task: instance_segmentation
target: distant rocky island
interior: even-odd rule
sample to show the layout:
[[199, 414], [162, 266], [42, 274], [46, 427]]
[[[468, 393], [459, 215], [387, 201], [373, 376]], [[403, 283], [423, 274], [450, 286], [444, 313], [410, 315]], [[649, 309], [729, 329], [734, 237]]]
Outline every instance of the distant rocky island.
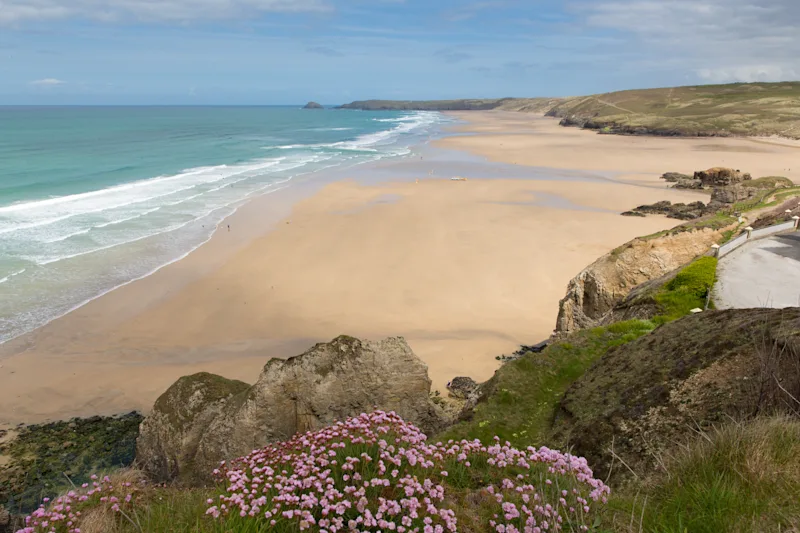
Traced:
[[305, 109], [324, 109], [324, 107], [320, 104], [316, 102], [312, 101], [310, 101], [302, 108]]

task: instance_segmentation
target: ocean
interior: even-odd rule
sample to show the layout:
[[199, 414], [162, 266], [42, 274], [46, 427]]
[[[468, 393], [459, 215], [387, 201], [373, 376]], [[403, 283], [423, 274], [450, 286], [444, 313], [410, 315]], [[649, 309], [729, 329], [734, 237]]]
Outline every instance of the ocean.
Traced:
[[268, 194], [331, 169], [411, 155], [413, 147], [427, 141], [449, 119], [435, 112], [368, 112], [344, 110], [307, 110], [279, 107], [0, 107], [0, 344], [32, 330], [109, 291], [178, 260], [208, 240], [218, 224], [254, 195]]

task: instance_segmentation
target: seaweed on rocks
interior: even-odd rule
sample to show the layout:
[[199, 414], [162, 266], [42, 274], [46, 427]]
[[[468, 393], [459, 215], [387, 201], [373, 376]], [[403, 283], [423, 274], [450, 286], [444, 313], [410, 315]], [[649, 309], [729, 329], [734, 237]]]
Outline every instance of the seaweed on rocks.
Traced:
[[106, 471], [131, 465], [135, 457], [135, 445], [139, 430], [139, 425], [143, 418], [139, 413], [133, 412], [127, 414], [111, 417], [74, 418], [70, 420], [21, 427], [4, 433], [5, 439], [0, 439], [0, 494], [0, 506], [4, 506], [11, 513], [26, 513], [36, 508], [44, 498], [52, 498], [73, 484], [78, 485], [88, 481], [93, 473]]

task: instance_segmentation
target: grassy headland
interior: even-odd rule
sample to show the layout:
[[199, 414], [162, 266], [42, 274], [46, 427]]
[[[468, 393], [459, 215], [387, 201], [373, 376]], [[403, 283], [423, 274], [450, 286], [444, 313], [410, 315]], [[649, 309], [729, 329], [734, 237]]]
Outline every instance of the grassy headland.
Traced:
[[358, 101], [343, 105], [342, 109], [459, 111], [480, 110], [495, 110], [545, 113], [549, 116], [561, 118], [564, 126], [578, 126], [606, 133], [675, 136], [778, 136], [800, 139], [800, 82], [782, 82], [778, 83], [744, 83], [621, 91], [580, 97], [556, 98], [516, 98], [425, 101], [400, 101], [376, 100]]

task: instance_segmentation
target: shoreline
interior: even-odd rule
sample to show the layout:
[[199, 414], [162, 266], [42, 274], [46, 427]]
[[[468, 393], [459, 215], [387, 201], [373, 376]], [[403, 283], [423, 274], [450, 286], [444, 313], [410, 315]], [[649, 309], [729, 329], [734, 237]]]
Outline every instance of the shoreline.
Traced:
[[[699, 199], [698, 193], [667, 190], [648, 169], [628, 162], [631, 147], [618, 147], [616, 171], [573, 155], [596, 149], [590, 132], [573, 130], [570, 165], [552, 165], [565, 149], [553, 151], [548, 144], [567, 142], [549, 119], [494, 113], [469, 112], [469, 123], [455, 127], [471, 134], [446, 136], [418, 152], [421, 159], [390, 160], [335, 172], [247, 202], [230, 217], [231, 233], [215, 231], [210, 240], [182, 259], [104, 295], [41, 328], [0, 345], [0, 423], [35, 422], [73, 416], [146, 410], [178, 376], [204, 370], [252, 383], [268, 358], [294, 356], [341, 333], [373, 338], [403, 335], [428, 366], [436, 389], [458, 374], [486, 380], [499, 364], [493, 357], [546, 337], [554, 326], [557, 302], [571, 277], [601, 254], [638, 235], [675, 226], [678, 221], [655, 218], [632, 221], [617, 214], [646, 201]], [[447, 174], [471, 174], [468, 182], [450, 182]], [[663, 161], [653, 163], [661, 173], [670, 170]], [[506, 148], [508, 137], [521, 137]], [[259, 280], [276, 283], [268, 290]]]

